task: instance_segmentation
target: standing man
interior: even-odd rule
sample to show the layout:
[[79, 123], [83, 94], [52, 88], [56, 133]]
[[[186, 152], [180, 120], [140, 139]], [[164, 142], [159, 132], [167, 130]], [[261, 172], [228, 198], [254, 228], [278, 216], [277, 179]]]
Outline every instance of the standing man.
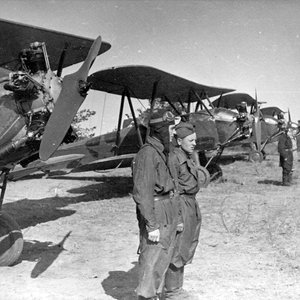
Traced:
[[196, 200], [196, 195], [199, 190], [197, 167], [195, 162], [192, 158], [196, 144], [196, 135], [193, 124], [187, 122], [180, 122], [175, 128], [175, 136], [178, 146], [170, 155], [170, 163], [178, 178], [177, 187], [179, 194], [179, 207], [181, 220], [177, 223], [183, 223], [183, 230], [177, 233], [175, 248], [171, 263], [167, 272], [165, 282], [165, 299], [197, 299], [182, 289], [184, 273], [184, 266], [191, 263], [198, 243], [201, 223], [201, 215], [199, 206]]
[[287, 126], [284, 126], [284, 132], [279, 136], [278, 145], [278, 150], [280, 157], [279, 165], [282, 167], [282, 185], [285, 186], [290, 186], [292, 183], [293, 161], [293, 147], [291, 138], [288, 133], [289, 130]]
[[167, 154], [169, 150], [170, 142], [170, 126], [174, 127], [174, 116], [169, 112], [153, 112], [149, 123], [150, 131], [150, 135], [134, 159], [132, 167], [134, 187], [133, 188], [133, 198], [136, 204], [139, 229], [140, 233], [139, 256], [139, 282], [136, 291], [139, 299], [157, 299], [162, 292], [166, 272], [170, 264], [174, 249], [176, 230], [178, 218], [178, 201], [174, 196], [175, 184], [169, 168], [167, 164]]

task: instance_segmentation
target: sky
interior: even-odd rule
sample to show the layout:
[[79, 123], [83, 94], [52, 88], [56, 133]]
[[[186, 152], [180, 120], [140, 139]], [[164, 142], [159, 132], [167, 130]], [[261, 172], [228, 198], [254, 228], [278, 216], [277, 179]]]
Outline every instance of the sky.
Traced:
[[[232, 89], [249, 94], [254, 98], [256, 90], [258, 100], [268, 102], [262, 106], [277, 106], [286, 111], [290, 109], [293, 121], [300, 120], [300, 2], [296, 0], [241, 0], [237, 1], [229, 0], [216, 1], [168, 0], [147, 1], [138, 0], [1, 0], [0, 18], [92, 38], [101, 35], [102, 39], [112, 45], [111, 49], [97, 58], [90, 73], [115, 66], [132, 65], [144, 65], [151, 66], [201, 84]], [[120, 99], [111, 95], [91, 90], [82, 107], [91, 109], [97, 112], [90, 125], [97, 126], [97, 133], [104, 133], [117, 127], [118, 113]], [[63, 75], [76, 71], [80, 65], [76, 65], [65, 69]], [[140, 102], [135, 102], [135, 108], [142, 108]], [[130, 112], [128, 106], [123, 113]]]

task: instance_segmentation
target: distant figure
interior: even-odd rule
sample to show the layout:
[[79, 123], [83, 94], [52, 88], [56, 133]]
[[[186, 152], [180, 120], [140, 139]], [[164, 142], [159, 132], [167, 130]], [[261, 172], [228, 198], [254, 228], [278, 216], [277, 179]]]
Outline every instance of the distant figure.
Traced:
[[285, 129], [287, 126], [287, 121], [285, 119], [284, 114], [285, 113], [281, 112], [277, 115], [278, 121], [278, 126], [279, 130], [285, 130]]
[[191, 263], [198, 243], [201, 224], [201, 215], [199, 206], [196, 199], [196, 195], [199, 189], [197, 166], [192, 157], [196, 143], [196, 135], [194, 127], [190, 122], [180, 122], [175, 128], [175, 136], [178, 146], [170, 154], [170, 166], [176, 175], [176, 184], [179, 195], [179, 199], [180, 219], [178, 223], [182, 228], [177, 228], [177, 234], [174, 254], [165, 279], [165, 299], [195, 299], [192, 295], [183, 289], [184, 266]]
[[279, 136], [278, 145], [278, 150], [280, 157], [279, 164], [281, 168], [282, 166], [282, 185], [285, 186], [289, 186], [292, 184], [293, 162], [293, 145], [292, 140], [290, 136], [289, 131], [287, 127], [284, 127], [284, 132]]
[[298, 160], [297, 138], [296, 134], [296, 130], [292, 128], [290, 128], [288, 132], [288, 134], [290, 137], [292, 141], [292, 145], [293, 161], [293, 173], [296, 169], [296, 168]]
[[239, 127], [241, 134], [241, 139], [247, 138], [251, 135], [252, 131], [253, 116], [248, 113], [247, 110], [247, 103], [243, 101], [239, 105], [238, 104], [236, 108], [238, 112], [238, 116], [236, 118], [237, 123]]

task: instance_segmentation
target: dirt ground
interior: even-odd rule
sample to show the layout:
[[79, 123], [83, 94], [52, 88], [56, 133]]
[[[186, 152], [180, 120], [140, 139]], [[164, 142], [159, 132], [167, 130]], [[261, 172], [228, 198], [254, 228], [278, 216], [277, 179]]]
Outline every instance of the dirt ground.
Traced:
[[[3, 209], [15, 218], [22, 229], [25, 241], [22, 256], [15, 266], [0, 268], [0, 299], [16, 300], [21, 299], [78, 299], [82, 300], [135, 299], [134, 289], [137, 283], [137, 261], [138, 231], [135, 213], [135, 206], [130, 194], [132, 189], [132, 181], [129, 168], [106, 173], [92, 172], [42, 178], [40, 174], [31, 176], [16, 182], [9, 182]], [[222, 166], [225, 180], [221, 183], [213, 183], [198, 193], [197, 198], [201, 208], [203, 219], [200, 242], [193, 263], [186, 267], [184, 288], [192, 292], [201, 299], [224, 300], [247, 299], [251, 300], [300, 299], [300, 184], [289, 187], [280, 186], [281, 170], [278, 166], [278, 156], [269, 156], [262, 164], [239, 161]], [[295, 175], [297, 183], [300, 173], [297, 169]]]

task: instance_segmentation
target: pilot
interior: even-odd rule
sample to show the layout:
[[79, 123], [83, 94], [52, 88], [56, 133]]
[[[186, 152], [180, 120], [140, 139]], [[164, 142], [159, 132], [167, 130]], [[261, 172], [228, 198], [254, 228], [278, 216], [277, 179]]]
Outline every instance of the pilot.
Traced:
[[289, 129], [286, 125], [282, 128], [284, 129], [283, 133], [279, 136], [278, 145], [278, 150], [280, 158], [279, 164], [282, 169], [282, 185], [285, 186], [289, 186], [292, 184], [293, 162], [293, 147], [292, 140], [289, 133]]
[[239, 113], [243, 113], [247, 114], [247, 103], [244, 101], [243, 101], [238, 105], [238, 109]]
[[236, 107], [238, 111], [238, 115], [236, 119], [239, 127], [240, 129], [242, 139], [243, 138], [247, 138], [251, 135], [252, 131], [253, 116], [247, 113], [247, 103], [244, 101], [243, 101]]
[[149, 122], [150, 132], [149, 136], [144, 144], [137, 154], [132, 164], [133, 180], [133, 198], [136, 204], [137, 217], [140, 235], [139, 254], [138, 268], [139, 268], [138, 286], [136, 290], [139, 299], [157, 299], [162, 292], [166, 272], [170, 264], [174, 248], [178, 217], [178, 200], [174, 196], [175, 182], [167, 163], [169, 147], [170, 147], [170, 128], [174, 126], [174, 117], [170, 111], [165, 112], [161, 111], [153, 112]]
[[196, 135], [194, 127], [190, 122], [180, 122], [175, 128], [175, 136], [178, 146], [171, 153], [169, 163], [177, 178], [176, 185], [179, 195], [179, 202], [180, 218], [178, 232], [176, 238], [175, 250], [165, 280], [165, 299], [193, 299], [193, 296], [183, 289], [184, 266], [191, 263], [198, 243], [201, 223], [201, 215], [199, 206], [196, 200], [196, 195], [199, 190], [197, 167], [195, 162], [192, 157], [196, 143]]

